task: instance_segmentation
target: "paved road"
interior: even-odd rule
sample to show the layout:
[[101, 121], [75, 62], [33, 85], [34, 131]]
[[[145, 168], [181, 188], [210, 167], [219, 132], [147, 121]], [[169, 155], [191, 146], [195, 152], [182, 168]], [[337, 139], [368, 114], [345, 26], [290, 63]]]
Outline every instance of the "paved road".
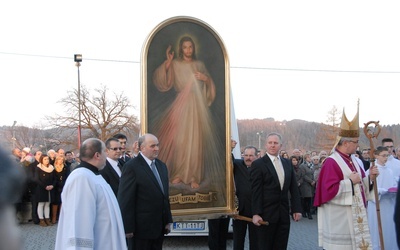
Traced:
[[[292, 222], [291, 227], [288, 249], [293, 250], [322, 250], [318, 247], [317, 240], [317, 222], [315, 217], [314, 220], [309, 220], [304, 218], [298, 222]], [[54, 250], [55, 239], [57, 228], [56, 226], [47, 227], [45, 228], [30, 223], [28, 224], [20, 225], [21, 232], [24, 245], [24, 250]], [[200, 237], [166, 237], [163, 249], [169, 250], [188, 249], [208, 249], [207, 242], [207, 237]], [[229, 239], [227, 243], [227, 249], [233, 249], [233, 240]]]

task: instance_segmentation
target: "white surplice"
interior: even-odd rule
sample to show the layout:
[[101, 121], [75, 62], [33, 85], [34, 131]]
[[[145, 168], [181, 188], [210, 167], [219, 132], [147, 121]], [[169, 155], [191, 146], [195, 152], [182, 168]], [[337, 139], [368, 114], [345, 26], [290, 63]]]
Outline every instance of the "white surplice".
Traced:
[[396, 182], [397, 183], [400, 177], [400, 160], [396, 159], [393, 155], [389, 155], [389, 157], [385, 165], [386, 166], [390, 169], [391, 169], [395, 178]]
[[74, 170], [69, 176], [64, 187], [62, 194], [62, 207], [57, 232], [55, 250], [74, 249], [80, 249], [84, 250], [91, 249], [127, 249], [124, 229], [119, 206], [116, 198], [111, 188], [101, 175], [95, 175], [91, 170], [82, 167]]
[[[384, 250], [398, 250], [396, 238], [395, 224], [393, 219], [394, 215], [394, 210], [396, 199], [396, 193], [391, 193], [387, 192], [389, 188], [394, 187], [398, 187], [392, 170], [386, 166], [382, 166], [377, 163], [376, 164], [379, 170], [379, 174], [377, 178], [377, 184], [379, 196], [379, 202], [381, 222], [383, 239], [384, 239]], [[367, 210], [368, 216], [368, 220], [372, 242], [373, 250], [377, 250], [381, 249], [380, 244], [377, 215], [376, 208], [376, 203], [373, 201], [369, 201]]]

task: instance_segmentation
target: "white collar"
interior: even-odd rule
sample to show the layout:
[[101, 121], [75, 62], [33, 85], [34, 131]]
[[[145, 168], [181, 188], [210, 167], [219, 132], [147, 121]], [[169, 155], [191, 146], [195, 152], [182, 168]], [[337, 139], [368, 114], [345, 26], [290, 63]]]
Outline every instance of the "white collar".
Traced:
[[140, 153], [145, 160], [149, 166], [151, 166], [152, 160], [148, 159], [144, 154], [143, 155], [141, 151]]
[[280, 160], [279, 154], [278, 156], [269, 155], [271, 154], [267, 153], [268, 157], [270, 158], [273, 163], [275, 159], [275, 158], [279, 158], [277, 159]]

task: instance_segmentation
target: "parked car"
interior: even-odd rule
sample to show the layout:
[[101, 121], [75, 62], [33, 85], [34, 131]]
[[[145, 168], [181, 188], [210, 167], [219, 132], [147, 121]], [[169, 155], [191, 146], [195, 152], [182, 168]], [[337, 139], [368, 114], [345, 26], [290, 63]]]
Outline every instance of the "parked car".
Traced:
[[[181, 221], [173, 222], [173, 224], [171, 228], [171, 232], [167, 235], [170, 236], [208, 236], [209, 229], [208, 227], [208, 223], [207, 219], [198, 219], [200, 220], [195, 220]], [[229, 224], [228, 233], [228, 234], [233, 235], [233, 230], [232, 219], [231, 219]], [[227, 236], [230, 237], [229, 235]]]

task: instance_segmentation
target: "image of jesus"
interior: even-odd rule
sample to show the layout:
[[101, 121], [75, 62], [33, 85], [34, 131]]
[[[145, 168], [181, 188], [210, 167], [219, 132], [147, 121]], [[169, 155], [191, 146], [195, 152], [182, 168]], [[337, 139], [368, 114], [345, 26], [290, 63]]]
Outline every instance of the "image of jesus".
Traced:
[[175, 59], [175, 54], [170, 44], [166, 50], [166, 59], [155, 71], [153, 75], [153, 82], [159, 92], [166, 92], [172, 89], [176, 92], [176, 98], [161, 114], [156, 120], [155, 129], [154, 133], [158, 136], [161, 150], [158, 157], [168, 165], [170, 181], [172, 185], [181, 183], [190, 185], [191, 189], [198, 189], [204, 180], [211, 176], [221, 175], [224, 166], [219, 165], [224, 156], [218, 153], [220, 149], [215, 139], [215, 130], [211, 114], [209, 108], [212, 104], [216, 96], [216, 90], [214, 82], [203, 62], [196, 59], [196, 49], [195, 44], [192, 38], [188, 36], [180, 38], [178, 55]]

